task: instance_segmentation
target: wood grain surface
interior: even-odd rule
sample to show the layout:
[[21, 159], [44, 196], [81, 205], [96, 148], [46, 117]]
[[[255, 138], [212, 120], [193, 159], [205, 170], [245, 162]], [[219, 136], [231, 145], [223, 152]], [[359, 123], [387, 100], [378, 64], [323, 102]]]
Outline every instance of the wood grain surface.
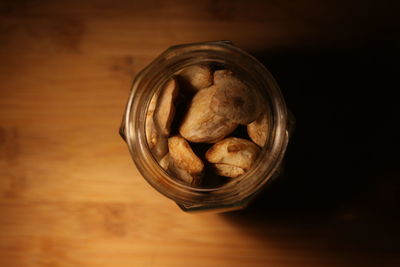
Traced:
[[[399, 182], [390, 165], [376, 155], [386, 155], [386, 146], [373, 147], [371, 139], [384, 137], [380, 130], [369, 130], [359, 138], [350, 122], [340, 123], [344, 113], [360, 115], [360, 108], [352, 108], [352, 102], [341, 101], [336, 92], [346, 92], [353, 101], [362, 89], [391, 84], [390, 73], [395, 74], [395, 65], [390, 61], [399, 45], [396, 9], [390, 1], [177, 1], [132, 1], [124, 0], [104, 1], [0, 1], [0, 266], [9, 267], [114, 266], [396, 266], [400, 266], [399, 225]], [[170, 46], [176, 44], [220, 39], [231, 40], [240, 47], [252, 53], [270, 68], [280, 84], [288, 103], [297, 119], [297, 129], [287, 159], [286, 174], [247, 210], [223, 214], [185, 214], [173, 203], [151, 188], [138, 173], [122, 140], [117, 133], [134, 75]], [[398, 136], [388, 128], [390, 117], [385, 117], [381, 127], [393, 137]], [[365, 76], [373, 77], [370, 66], [382, 66], [373, 73], [379, 77], [365, 82]], [[337, 147], [347, 145], [351, 150], [344, 153]], [[374, 153], [367, 157], [365, 142]], [[377, 162], [377, 169], [364, 170]], [[367, 122], [364, 116], [359, 116], [362, 122]]]

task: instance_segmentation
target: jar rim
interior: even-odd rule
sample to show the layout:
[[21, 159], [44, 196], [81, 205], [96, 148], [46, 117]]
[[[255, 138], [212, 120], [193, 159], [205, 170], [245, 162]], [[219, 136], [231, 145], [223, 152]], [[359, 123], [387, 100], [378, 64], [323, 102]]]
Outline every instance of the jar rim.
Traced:
[[[149, 184], [162, 194], [180, 204], [185, 205], [229, 205], [243, 201], [259, 191], [278, 169], [286, 149], [288, 138], [288, 122], [286, 104], [277, 83], [266, 67], [251, 55], [237, 47], [228, 41], [195, 43], [178, 45], [170, 47], [139, 73], [134, 79], [123, 122], [123, 131], [132, 157], [139, 171]], [[212, 54], [221, 57], [225, 60], [240, 60], [241, 64], [245, 63], [247, 68], [253, 72], [266, 86], [266, 92], [272, 100], [272, 106], [274, 125], [270, 131], [271, 136], [270, 141], [263, 148], [261, 154], [251, 169], [241, 176], [219, 187], [209, 188], [202, 188], [192, 187], [176, 181], [162, 169], [154, 158], [147, 144], [145, 133], [145, 117], [150, 100], [164, 78], [173, 75], [178, 64], [183, 64], [181, 60], [195, 57], [197, 62], [209, 60], [207, 56]], [[143, 103], [147, 103], [146, 109], [142, 107]], [[261, 174], [261, 179], [254, 179]], [[260, 162], [267, 162], [270, 164], [260, 164]]]

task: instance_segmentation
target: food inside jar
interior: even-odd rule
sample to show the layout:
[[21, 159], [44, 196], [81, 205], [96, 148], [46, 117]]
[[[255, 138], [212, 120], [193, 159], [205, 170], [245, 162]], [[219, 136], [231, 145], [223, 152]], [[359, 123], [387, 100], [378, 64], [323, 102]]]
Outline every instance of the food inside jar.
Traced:
[[241, 80], [239, 75], [228, 69], [205, 64], [198, 64], [181, 69], [166, 81], [152, 98], [146, 114], [146, 136], [148, 145], [159, 165], [172, 177], [178, 181], [187, 185], [206, 188], [219, 186], [243, 175], [251, 169], [261, 153], [261, 149], [268, 140], [269, 120], [267, 110], [259, 89], [248, 85], [245, 81]]

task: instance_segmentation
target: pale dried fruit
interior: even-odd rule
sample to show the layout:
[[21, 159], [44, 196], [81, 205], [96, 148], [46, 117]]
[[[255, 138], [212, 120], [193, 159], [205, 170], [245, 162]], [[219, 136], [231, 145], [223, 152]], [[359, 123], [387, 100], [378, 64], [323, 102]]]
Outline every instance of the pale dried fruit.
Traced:
[[217, 114], [226, 118], [227, 118], [236, 123], [246, 125], [257, 119], [261, 111], [260, 98], [254, 89], [246, 85], [236, 77], [235, 77], [231, 71], [227, 70], [219, 70], [214, 72], [214, 82], [216, 89], [212, 97], [210, 108]]
[[185, 170], [180, 168], [176, 166], [175, 162], [171, 161], [169, 165], [169, 168], [170, 172], [180, 180], [188, 184], [193, 185], [200, 185], [202, 181], [202, 174], [198, 174], [198, 175], [191, 174]]
[[212, 86], [201, 90], [193, 97], [188, 110], [180, 126], [179, 131], [183, 137], [192, 142], [197, 142], [214, 143], [222, 139], [234, 131], [237, 126], [237, 124], [228, 119], [218, 115], [211, 111], [210, 106], [213, 94], [215, 93], [216, 87]]
[[162, 158], [168, 151], [167, 137], [160, 135], [160, 134], [155, 125], [153, 115], [154, 117], [154, 111], [156, 107], [158, 95], [156, 93], [152, 98], [149, 105], [146, 115], [145, 132], [146, 130], [146, 138], [150, 149], [156, 157], [158, 159]]
[[175, 136], [168, 139], [169, 156], [170, 160], [169, 169], [182, 180], [188, 183], [193, 184], [200, 184], [204, 168], [204, 165], [200, 158], [198, 158], [191, 148], [188, 142], [183, 138], [179, 136]]
[[152, 149], [153, 154], [155, 155], [158, 160], [168, 153], [168, 138], [165, 136], [159, 135], [157, 138], [156, 144], [155, 145]]
[[221, 176], [233, 178], [235, 178], [245, 173], [245, 170], [242, 168], [226, 164], [222, 164], [216, 163], [214, 166], [217, 174]]
[[234, 137], [230, 137], [223, 140], [213, 145], [206, 153], [206, 158], [209, 162], [214, 163], [214, 167], [216, 168], [218, 174], [225, 176], [234, 178], [242, 174], [240, 169], [242, 169], [243, 173], [247, 171], [251, 168], [258, 156], [260, 151], [260, 148], [252, 142], [248, 140]]
[[169, 166], [169, 154], [168, 153], [159, 161], [159, 165], [165, 170], [168, 170]]
[[153, 95], [153, 96], [150, 102], [146, 115], [146, 122], [145, 126], [147, 142], [151, 150], [154, 147], [157, 142], [157, 138], [158, 134], [154, 124], [153, 116], [154, 112], [157, 102], [157, 95]]
[[263, 112], [259, 118], [251, 123], [247, 125], [247, 130], [248, 134], [252, 141], [261, 147], [265, 145], [268, 135], [269, 126], [267, 113]]
[[184, 87], [192, 91], [197, 91], [208, 87], [212, 85], [213, 79], [212, 73], [211, 69], [207, 66], [203, 65], [193, 65], [183, 69], [179, 74], [179, 81], [182, 83], [183, 87]]
[[168, 81], [166, 83], [163, 87], [157, 100], [157, 104], [154, 111], [154, 122], [157, 128], [162, 135], [168, 136], [170, 133], [171, 126], [175, 113], [175, 101], [178, 95], [179, 91], [178, 83], [174, 77]]

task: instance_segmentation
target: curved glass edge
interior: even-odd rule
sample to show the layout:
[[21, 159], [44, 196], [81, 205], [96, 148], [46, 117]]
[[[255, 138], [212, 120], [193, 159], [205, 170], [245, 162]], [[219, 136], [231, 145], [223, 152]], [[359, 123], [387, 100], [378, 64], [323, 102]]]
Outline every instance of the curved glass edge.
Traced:
[[[223, 212], [242, 209], [248, 206], [248, 205], [254, 198], [259, 192], [255, 192], [247, 198], [240, 200], [238, 200], [234, 203], [217, 206], [209, 205], [200, 203], [194, 204], [183, 204], [176, 202], [181, 209], [186, 212], [193, 212], [208, 211]], [[137, 74], [137, 77], [142, 76], [154, 65], [166, 60], [173, 54], [171, 50], [174, 50], [178, 48], [191, 47], [194, 45], [205, 46], [216, 44], [234, 47], [240, 50], [240, 49], [234, 46], [232, 42], [228, 41], [217, 41], [215, 42], [203, 42], [195, 44], [186, 44], [174, 46], [170, 47], [154, 60], [145, 68]], [[128, 118], [132, 97], [134, 92], [131, 92], [131, 95], [128, 101], [120, 128], [119, 133], [124, 140], [129, 145], [130, 141], [126, 139], [129, 134], [126, 125]], [[286, 109], [288, 113], [287, 127], [286, 136], [287, 140], [283, 142], [288, 143], [288, 138], [294, 126], [294, 118], [291, 112]], [[280, 173], [279, 169], [281, 164], [278, 165], [275, 171], [266, 181], [274, 180]], [[276, 84], [276, 82], [272, 76], [267, 70], [270, 79], [273, 78], [271, 82]], [[138, 83], [137, 79], [134, 79], [133, 84]], [[260, 191], [265, 187], [264, 183], [259, 190]], [[286, 149], [286, 145], [283, 145], [283, 151], [287, 150]], [[283, 152], [282, 157], [283, 159], [284, 154]], [[172, 197], [165, 195], [169, 198]], [[280, 87], [276, 85], [278, 89]], [[291, 125], [292, 127], [288, 127]]]
[[[263, 186], [258, 189], [258, 190], [248, 197], [242, 200], [238, 201], [234, 203], [222, 205], [206, 205], [202, 204], [192, 205], [187, 205], [175, 202], [180, 209], [185, 212], [192, 213], [204, 213], [202, 212], [223, 213], [233, 211], [241, 210], [247, 208], [259, 195], [263, 193], [267, 185], [272, 182], [276, 180], [284, 171], [284, 155], [283, 159], [278, 167], [274, 173], [270, 177]], [[295, 118], [292, 112], [287, 108], [288, 116], [288, 124], [286, 134], [286, 146], [288, 146], [290, 138], [295, 128], [296, 122]]]

